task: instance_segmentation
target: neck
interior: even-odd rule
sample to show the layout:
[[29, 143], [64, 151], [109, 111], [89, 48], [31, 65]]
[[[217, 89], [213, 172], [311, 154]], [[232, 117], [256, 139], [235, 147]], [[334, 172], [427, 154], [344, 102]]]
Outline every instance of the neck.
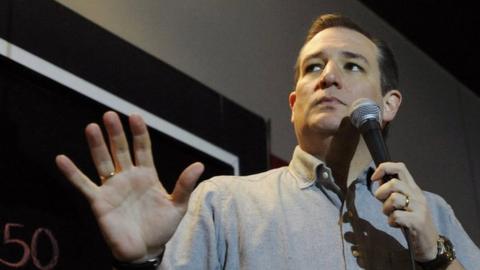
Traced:
[[371, 161], [371, 157], [365, 142], [364, 142], [356, 128], [351, 125], [350, 121], [343, 121], [336, 133], [330, 136], [326, 136], [318, 135], [314, 141], [314, 148], [310, 145], [301, 145], [302, 149], [314, 155], [325, 162], [327, 166], [331, 169], [336, 183], [345, 193], [348, 187], [365, 168]]
[[366, 144], [364, 140], [360, 137], [357, 147], [353, 156], [350, 162], [348, 173], [346, 180], [346, 186], [348, 187], [361, 173], [368, 165], [371, 161], [372, 159], [370, 153]]

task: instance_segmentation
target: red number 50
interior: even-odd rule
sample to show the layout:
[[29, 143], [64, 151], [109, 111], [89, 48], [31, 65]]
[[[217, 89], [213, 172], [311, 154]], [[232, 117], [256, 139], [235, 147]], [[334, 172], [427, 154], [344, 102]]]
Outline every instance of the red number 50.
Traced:
[[[43, 270], [48, 270], [52, 269], [57, 264], [59, 255], [58, 243], [53, 235], [50, 230], [44, 228], [40, 228], [36, 229], [32, 237], [31, 246], [31, 249], [25, 241], [18, 239], [14, 239], [10, 237], [11, 228], [16, 227], [25, 227], [21, 224], [7, 223], [4, 230], [4, 239], [3, 243], [7, 245], [17, 245], [21, 247], [23, 251], [22, 253], [22, 257], [19, 261], [15, 262], [9, 262], [1, 258], [0, 259], [0, 263], [8, 266], [14, 268], [19, 268], [24, 266], [28, 261], [31, 253], [33, 263], [38, 269]], [[50, 240], [52, 247], [52, 258], [48, 264], [44, 265], [38, 260], [37, 255], [38, 238], [41, 233], [44, 233]]]

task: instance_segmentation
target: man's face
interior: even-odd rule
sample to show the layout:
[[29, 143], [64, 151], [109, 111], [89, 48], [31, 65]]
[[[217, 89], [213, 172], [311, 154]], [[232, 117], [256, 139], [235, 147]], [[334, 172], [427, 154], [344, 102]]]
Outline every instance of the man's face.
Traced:
[[320, 132], [326, 134], [335, 134], [343, 118], [348, 116], [349, 105], [359, 98], [368, 98], [382, 105], [382, 99], [380, 83], [380, 74], [378, 62], [378, 49], [374, 43], [362, 34], [346, 28], [335, 27], [324, 30], [315, 35], [303, 48], [299, 57], [300, 76], [297, 82], [295, 91], [290, 94], [290, 104], [292, 111], [292, 120], [298, 137], [308, 134]]

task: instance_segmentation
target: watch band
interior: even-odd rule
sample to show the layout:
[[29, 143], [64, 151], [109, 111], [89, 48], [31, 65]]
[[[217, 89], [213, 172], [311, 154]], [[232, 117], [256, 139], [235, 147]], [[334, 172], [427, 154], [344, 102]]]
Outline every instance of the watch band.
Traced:
[[451, 262], [456, 258], [455, 254], [455, 250], [452, 244], [449, 239], [444, 236], [440, 235], [437, 241], [437, 254], [436, 258], [431, 261], [427, 262], [420, 263], [423, 269], [427, 270], [440, 269], [446, 269]]
[[118, 261], [117, 259], [113, 258], [112, 262], [112, 266], [117, 270], [156, 270], [158, 266], [160, 266], [162, 259], [163, 255], [163, 251], [158, 257], [142, 262], [138, 263], [124, 262]]

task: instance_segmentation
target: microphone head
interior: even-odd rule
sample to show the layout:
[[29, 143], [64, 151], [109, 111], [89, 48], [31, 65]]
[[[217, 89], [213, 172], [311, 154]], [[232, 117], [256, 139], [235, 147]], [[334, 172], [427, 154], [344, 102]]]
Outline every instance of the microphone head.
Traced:
[[360, 128], [366, 121], [370, 120], [374, 120], [381, 124], [382, 119], [381, 110], [378, 104], [371, 100], [366, 98], [361, 98], [352, 103], [350, 107], [350, 118], [352, 123], [355, 127]]

